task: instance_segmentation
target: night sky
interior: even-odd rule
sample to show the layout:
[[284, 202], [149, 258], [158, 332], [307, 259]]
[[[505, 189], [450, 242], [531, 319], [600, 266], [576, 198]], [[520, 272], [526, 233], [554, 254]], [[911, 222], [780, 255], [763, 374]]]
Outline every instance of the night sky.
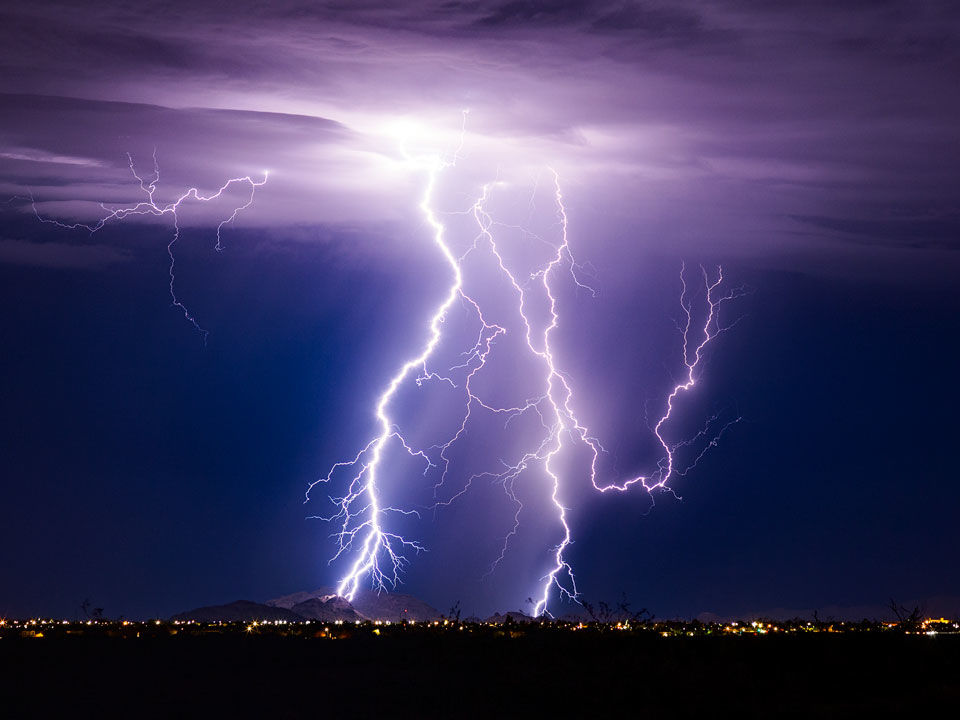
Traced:
[[[0, 525], [0, 615], [75, 615], [85, 597], [110, 616], [165, 616], [187, 608], [334, 585], [344, 572], [323, 520], [323, 494], [304, 505], [304, 490], [336, 461], [351, 457], [371, 438], [375, 400], [398, 365], [424, 342], [426, 322], [450, 282], [418, 205], [426, 177], [404, 165], [397, 134], [439, 153], [457, 145], [462, 109], [469, 108], [461, 161], [443, 176], [436, 202], [456, 240], [469, 235], [462, 216], [488, 181], [503, 180], [495, 211], [505, 218], [549, 205], [546, 166], [562, 178], [571, 244], [597, 295], [564, 285], [556, 344], [584, 415], [610, 452], [606, 469], [628, 475], [657, 463], [649, 429], [680, 369], [680, 269], [722, 264], [727, 281], [748, 293], [723, 311], [737, 324], [710, 346], [700, 381], [680, 407], [675, 439], [693, 435], [714, 412], [741, 418], [689, 474], [670, 483], [677, 493], [598, 495], [572, 470], [564, 482], [574, 541], [568, 554], [585, 599], [629, 602], [664, 616], [924, 602], [940, 596], [960, 608], [956, 362], [960, 329], [960, 139], [960, 11], [950, 2], [532, 2], [187, 3], [175, 0], [153, 4], [48, 2], [0, 11]], [[498, 571], [483, 577], [510, 525], [511, 508], [489, 483], [408, 527], [428, 551], [413, 558], [400, 589], [445, 610], [459, 599], [466, 614], [523, 608], [543, 572], [541, 553], [558, 541], [555, 518], [543, 509], [543, 476], [530, 472], [522, 527]], [[177, 251], [177, 294], [210, 334], [206, 341], [171, 303], [167, 285], [172, 220], [129, 218], [92, 235], [39, 222], [25, 198], [33, 194], [39, 214], [66, 224], [95, 220], [108, 207], [141, 200], [125, 152], [148, 174], [155, 148], [160, 169], [159, 196], [169, 202], [191, 186], [214, 192], [227, 178], [271, 172], [252, 205], [223, 230], [223, 252], [214, 251], [216, 223], [245, 200], [241, 191], [213, 205], [185, 205]], [[411, 390], [397, 406], [405, 429], [425, 437], [449, 419], [433, 399], [418, 404]], [[503, 454], [483, 432], [465, 438], [465, 468]], [[504, 362], [491, 368], [489, 392], [512, 389], [523, 371]], [[396, 471], [395, 494], [424, 479]]]

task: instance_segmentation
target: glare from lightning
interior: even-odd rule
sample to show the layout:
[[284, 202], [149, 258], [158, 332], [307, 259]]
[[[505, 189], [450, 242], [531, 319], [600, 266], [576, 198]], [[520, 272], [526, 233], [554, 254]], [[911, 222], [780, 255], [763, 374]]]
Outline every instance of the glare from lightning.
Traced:
[[202, 336], [205, 342], [209, 333], [198, 322], [191, 312], [178, 297], [175, 290], [176, 272], [175, 246], [181, 237], [179, 212], [183, 204], [190, 200], [206, 203], [219, 199], [229, 190], [237, 185], [249, 186], [249, 194], [245, 202], [233, 208], [230, 214], [217, 223], [215, 250], [222, 251], [221, 233], [224, 227], [234, 222], [240, 213], [253, 205], [256, 189], [266, 184], [269, 172], [264, 171], [262, 179], [258, 180], [248, 175], [229, 179], [210, 195], [202, 195], [197, 187], [192, 187], [171, 201], [164, 203], [157, 199], [160, 171], [156, 150], [153, 154], [153, 171], [151, 176], [143, 177], [138, 172], [131, 154], [127, 154], [128, 167], [146, 198], [134, 204], [111, 208], [103, 203], [99, 205], [106, 213], [94, 223], [67, 223], [41, 215], [32, 192], [29, 198], [33, 213], [40, 222], [71, 230], [82, 229], [93, 235], [110, 223], [134, 216], [172, 217], [175, 232], [166, 247], [169, 260], [169, 292], [172, 304], [182, 312], [184, 317]]
[[[738, 418], [716, 427], [720, 416], [711, 417], [694, 437], [671, 441], [669, 432], [679, 399], [697, 385], [709, 345], [731, 326], [721, 324], [720, 307], [744, 294], [742, 289], [725, 290], [721, 267], [711, 273], [701, 267], [702, 292], [693, 292], [688, 285], [687, 268], [682, 266], [680, 303], [684, 318], [678, 325], [682, 341], [683, 377], [666, 396], [663, 412], [651, 428], [662, 453], [652, 472], [620, 481], [600, 482], [598, 464], [605, 449], [576, 414], [572, 381], [562, 370], [555, 351], [555, 334], [561, 322], [556, 283], [567, 277], [575, 287], [596, 294], [582, 279], [583, 267], [577, 263], [569, 242], [567, 212], [558, 171], [548, 168], [552, 183], [558, 240], [554, 242], [526, 233], [551, 247], [549, 259], [529, 273], [510, 268], [498, 245], [496, 225], [486, 207], [497, 183], [484, 184], [477, 199], [466, 212], [476, 223], [477, 235], [462, 255], [455, 255], [433, 201], [441, 174], [455, 165], [465, 141], [462, 127], [459, 146], [450, 158], [403, 156], [427, 176], [419, 207], [450, 273], [450, 286], [426, 324], [426, 339], [419, 353], [402, 364], [377, 399], [373, 413], [380, 432], [352, 458], [335, 463], [327, 474], [309, 485], [306, 494], [307, 501], [316, 484], [332, 485], [346, 475], [346, 491], [329, 497], [335, 512], [322, 518], [334, 523], [336, 550], [331, 562], [351, 552], [356, 555], [337, 585], [337, 594], [351, 601], [365, 581], [377, 591], [397, 586], [410, 552], [420, 553], [424, 546], [389, 529], [391, 514], [420, 516], [417, 510], [383, 505], [380, 494], [386, 479], [384, 453], [391, 442], [424, 463], [424, 475], [437, 471], [432, 510], [446, 506], [465, 495], [476, 480], [486, 479], [500, 484], [514, 507], [513, 523], [489, 572], [502, 561], [519, 529], [523, 506], [517, 494], [517, 480], [536, 467], [546, 479], [546, 492], [558, 523], [558, 540], [550, 550], [550, 567], [540, 579], [533, 601], [533, 616], [549, 615], [548, 606], [553, 592], [577, 602], [579, 595], [574, 572], [566, 554], [574, 539], [563, 498], [565, 489], [575, 482], [559, 457], [568, 449], [586, 449], [591, 461], [585, 479], [600, 493], [625, 492], [637, 484], [649, 493], [671, 490], [670, 479], [690, 471]], [[483, 371], [497, 341], [509, 331], [486, 318], [480, 303], [465, 292], [463, 262], [471, 253], [489, 253], [513, 290], [516, 314], [522, 326], [526, 349], [542, 368], [542, 379], [521, 405], [499, 407], [477, 395], [472, 381]], [[463, 361], [449, 370], [468, 370], [461, 386], [465, 411], [446, 442], [421, 450], [404, 438], [390, 409], [402, 384], [412, 380], [419, 386], [428, 381], [441, 381], [457, 387], [450, 377], [428, 369], [450, 311], [458, 300], [475, 313], [480, 325], [475, 344], [461, 355]], [[450, 450], [465, 437], [475, 412], [499, 415], [507, 421], [535, 412], [542, 430], [513, 462], [500, 460], [500, 467], [470, 476], [459, 490], [443, 501], [438, 497], [451, 475]], [[549, 307], [546, 322], [536, 324], [528, 310], [534, 294]], [[703, 445], [691, 462], [681, 465], [677, 457], [680, 450]], [[694, 302], [700, 300], [704, 308], [695, 311]]]
[[377, 482], [383, 463], [384, 450], [389, 441], [395, 440], [411, 455], [420, 456], [430, 469], [434, 464], [425, 452], [413, 449], [401, 435], [389, 413], [389, 406], [404, 380], [413, 376], [417, 384], [439, 377], [427, 370], [427, 363], [442, 338], [442, 324], [449, 310], [462, 295], [463, 277], [459, 261], [446, 241], [443, 225], [431, 205], [439, 173], [457, 162], [460, 146], [450, 159], [435, 156], [413, 158], [401, 148], [406, 159], [427, 172], [427, 181], [419, 207], [433, 233], [433, 240], [450, 268], [453, 280], [444, 299], [428, 322], [428, 337], [419, 354], [405, 362], [391, 379], [377, 400], [375, 414], [381, 432], [351, 460], [335, 464], [325, 477], [311, 484], [306, 491], [307, 501], [313, 488], [318, 482], [330, 482], [335, 472], [343, 469], [356, 470], [343, 496], [330, 498], [338, 512], [324, 519], [339, 523], [340, 531], [335, 535], [338, 546], [333, 560], [359, 545], [359, 552], [348, 572], [338, 583], [337, 594], [349, 600], [354, 598], [363, 579], [368, 576], [379, 590], [387, 584], [396, 587], [401, 569], [408, 561], [403, 551], [407, 549], [417, 552], [423, 549], [419, 543], [408, 540], [386, 528], [385, 517], [391, 513], [418, 514], [414, 511], [382, 505]]

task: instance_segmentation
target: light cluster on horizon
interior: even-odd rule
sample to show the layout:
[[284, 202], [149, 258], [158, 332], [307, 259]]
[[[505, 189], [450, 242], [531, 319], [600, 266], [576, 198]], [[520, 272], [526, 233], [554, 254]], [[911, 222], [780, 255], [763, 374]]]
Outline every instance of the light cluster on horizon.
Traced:
[[228, 635], [307, 638], [313, 640], [363, 638], [369, 636], [446, 633], [487, 635], [500, 633], [507, 627], [516, 635], [586, 633], [590, 634], [625, 633], [672, 638], [703, 636], [748, 637], [835, 634], [910, 635], [931, 638], [960, 635], [960, 622], [957, 618], [928, 617], [912, 622], [873, 619], [812, 621], [801, 618], [774, 620], [763, 618], [720, 621], [638, 619], [634, 618], [577, 620], [528, 619], [518, 621], [509, 615], [481, 620], [461, 620], [450, 618], [428, 621], [328, 621], [307, 619], [299, 621], [257, 619], [233, 621], [162, 620], [158, 619], [140, 620], [69, 620], [57, 618], [0, 619], [0, 639], [36, 640], [87, 637], [111, 638], [117, 641], [179, 637], [206, 637]]

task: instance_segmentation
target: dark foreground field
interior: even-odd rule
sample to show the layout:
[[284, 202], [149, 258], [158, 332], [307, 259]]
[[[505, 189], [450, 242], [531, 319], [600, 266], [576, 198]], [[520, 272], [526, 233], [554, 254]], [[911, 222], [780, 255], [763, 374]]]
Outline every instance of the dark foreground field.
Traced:
[[617, 632], [398, 631], [385, 628], [383, 633], [357, 632], [338, 638], [252, 632], [202, 633], [89, 634], [0, 637], [1, 717], [139, 718], [224, 717], [302, 718], [355, 717], [724, 717], [954, 717], [960, 702], [960, 635], [818, 634], [785, 636], [677, 637]]

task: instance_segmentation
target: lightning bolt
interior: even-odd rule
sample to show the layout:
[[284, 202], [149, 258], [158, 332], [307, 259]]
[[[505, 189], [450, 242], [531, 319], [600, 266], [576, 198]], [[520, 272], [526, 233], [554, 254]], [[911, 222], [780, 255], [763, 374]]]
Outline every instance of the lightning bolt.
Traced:
[[[495, 408], [494, 412], [507, 412], [515, 415], [535, 408], [547, 433], [535, 448], [523, 454], [519, 461], [492, 476], [502, 483], [517, 506], [513, 527], [506, 537], [494, 566], [502, 560], [510, 540], [518, 530], [521, 505], [512, 486], [520, 474], [533, 464], [541, 464], [549, 480], [551, 501], [562, 529], [562, 537], [553, 550], [554, 564], [544, 577], [539, 599], [534, 608], [534, 615], [539, 616], [545, 611], [550, 589], [555, 586], [563, 595], [575, 600], [578, 595], [573, 569], [563, 555], [573, 540], [567, 517], [567, 509], [560, 500], [561, 478], [554, 462], [564, 446], [564, 438], [572, 431], [585, 438], [586, 431], [576, 418], [570, 406], [572, 391], [567, 379], [557, 366], [551, 341], [552, 334], [559, 325], [559, 314], [551, 280], [558, 269], [566, 264], [576, 285], [593, 292], [592, 288], [578, 280], [575, 272], [577, 265], [570, 250], [567, 234], [568, 223], [558, 173], [551, 168], [561, 239], [549, 261], [534, 272], [522, 283], [506, 264], [491, 230], [494, 222], [485, 208], [490, 194], [490, 186], [485, 186], [482, 194], [473, 207], [473, 213], [480, 231], [501, 272], [509, 281], [517, 298], [517, 309], [523, 325], [527, 349], [542, 362], [544, 369], [543, 393], [521, 408]], [[549, 302], [549, 321], [537, 338], [526, 309], [530, 284], [540, 284]]]
[[[419, 511], [386, 504], [383, 500], [385, 452], [393, 444], [424, 464], [424, 475], [437, 470], [432, 510], [447, 506], [467, 493], [477, 479], [487, 479], [500, 484], [514, 508], [513, 521], [487, 574], [498, 568], [519, 528], [523, 505], [516, 490], [519, 478], [539, 467], [558, 526], [558, 540], [549, 549], [550, 565], [538, 581], [533, 610], [534, 617], [546, 616], [552, 593], [579, 603], [576, 577], [566, 554], [574, 540], [564, 495], [573, 480], [562, 459], [566, 450], [585, 449], [591, 458], [586, 478], [598, 493], [625, 493], [636, 485], [652, 496], [655, 491], [673, 492], [669, 481], [690, 472], [740, 417], [722, 423], [719, 415], [711, 416], [694, 436], [674, 441], [670, 430], [680, 399], [696, 387], [711, 343], [737, 323], [721, 324], [721, 307], [746, 293], [743, 288], [725, 289], [722, 267], [710, 272], [701, 265], [697, 291], [692, 289], [685, 263], [680, 272], [682, 375], [666, 395], [663, 410], [650, 429], [660, 449], [652, 472], [608, 482], [600, 481], [599, 461], [606, 451], [576, 412], [571, 378], [561, 369], [555, 346], [561, 318], [557, 282], [567, 279], [578, 290], [596, 293], [581, 277], [585, 274], [570, 248], [568, 215], [558, 171], [549, 167], [557, 239], [552, 241], [519, 227], [495, 223], [487, 208], [497, 182], [483, 185], [480, 195], [463, 214], [472, 216], [478, 232], [462, 254], [455, 253], [434, 203], [439, 177], [457, 164], [465, 139], [466, 110], [458, 147], [451, 155], [412, 156], [401, 146], [403, 158], [427, 177], [418, 207], [450, 272], [450, 284], [426, 324], [425, 339], [418, 354], [403, 362], [377, 398], [373, 412], [379, 432], [352, 457], [335, 463], [324, 476], [307, 486], [305, 502], [317, 484], [331, 485], [345, 475], [345, 492], [329, 497], [335, 512], [321, 518], [335, 525], [336, 550], [330, 561], [355, 553], [335, 592], [351, 601], [366, 578], [376, 590], [397, 586], [410, 552], [420, 553], [425, 547], [390, 529], [393, 515], [421, 517]], [[463, 263], [473, 253], [488, 253], [511, 287], [526, 349], [542, 369], [541, 381], [525, 401], [515, 406], [498, 406], [477, 395], [473, 385], [508, 327], [488, 320], [480, 303], [466, 291]], [[247, 198], [217, 223], [215, 250], [222, 251], [222, 230], [253, 204], [256, 190], [268, 181], [248, 175], [229, 179], [207, 196], [193, 186], [168, 203], [157, 200], [160, 167], [154, 150], [152, 174], [144, 176], [137, 171], [132, 155], [127, 155], [129, 169], [145, 199], [113, 208], [101, 203], [104, 214], [94, 223], [69, 223], [41, 215], [33, 195], [27, 198], [38, 221], [66, 229], [82, 229], [93, 235], [110, 223], [132, 216], [172, 217], [174, 232], [167, 245], [170, 301], [206, 340], [207, 333], [175, 293], [175, 247], [181, 236], [179, 210], [187, 201], [212, 202], [237, 185], [249, 187]], [[502, 417], [506, 425], [527, 413], [535, 413], [543, 430], [514, 461], [500, 460], [501, 467], [467, 477], [462, 488], [445, 499], [439, 498], [451, 475], [450, 451], [465, 438], [475, 412]], [[435, 380], [462, 390], [464, 412], [447, 441], [419, 450], [404, 437], [390, 409], [401, 387], [411, 379], [419, 386]], [[447, 372], [464, 371], [460, 387], [450, 376], [429, 369], [451, 310], [458, 301], [478, 318], [476, 341]], [[511, 269], [500, 249], [497, 229], [514, 228], [549, 248], [549, 257], [530, 272]], [[528, 311], [534, 295], [548, 304], [547, 322], [536, 323]], [[693, 458], [681, 463], [680, 455], [692, 450]], [[540, 179], [530, 199], [531, 216]]]
[[649, 475], [639, 475], [619, 483], [600, 484], [597, 480], [596, 462], [599, 454], [594, 454], [591, 470], [591, 481], [594, 488], [601, 492], [615, 491], [622, 492], [639, 483], [649, 494], [656, 490], [671, 490], [668, 483], [675, 474], [683, 475], [693, 469], [706, 452], [718, 442], [724, 432], [743, 418], [738, 417], [725, 423], [713, 433], [703, 450], [683, 470], [676, 470], [676, 450], [690, 446], [709, 435], [718, 416], [711, 417], [700, 432], [692, 438], [671, 443], [664, 436], [664, 427], [671, 421], [678, 398], [695, 387], [708, 344], [738, 323], [740, 318], [727, 325], [721, 325], [719, 316], [722, 305], [745, 295], [746, 291], [739, 287], [724, 292], [720, 290], [724, 280], [722, 267], [718, 266], [712, 280], [704, 266], [700, 268], [704, 291], [705, 318], [701, 326], [695, 324], [686, 276], [686, 266], [682, 263], [680, 304], [685, 319], [681, 328], [682, 356], [684, 367], [683, 379], [674, 386], [667, 397], [664, 411], [653, 427], [653, 432], [662, 450], [662, 456], [655, 471]]
[[110, 223], [134, 216], [173, 217], [174, 233], [167, 245], [169, 282], [168, 286], [172, 304], [182, 312], [184, 317], [201, 335], [205, 342], [209, 333], [198, 322], [192, 313], [178, 297], [175, 290], [176, 272], [176, 261], [174, 249], [181, 236], [181, 227], [178, 213], [184, 203], [190, 200], [207, 203], [218, 199], [235, 185], [248, 185], [249, 193], [245, 202], [235, 207], [229, 215], [218, 222], [215, 233], [216, 239], [215, 249], [219, 252], [223, 250], [221, 234], [224, 227], [233, 223], [241, 212], [251, 206], [254, 200], [256, 189], [266, 184], [269, 172], [264, 171], [262, 180], [256, 180], [248, 175], [229, 179], [210, 195], [202, 195], [197, 187], [190, 188], [170, 202], [164, 203], [157, 200], [157, 188], [160, 181], [160, 172], [156, 149], [153, 153], [153, 173], [145, 178], [138, 173], [132, 155], [127, 153], [128, 167], [146, 198], [134, 204], [110, 208], [103, 203], [99, 204], [106, 214], [102, 216], [94, 223], [67, 223], [41, 215], [32, 192], [25, 200], [29, 200], [33, 213], [40, 222], [71, 230], [85, 230], [92, 236]]
[[[549, 259], [526, 274], [511, 268], [501, 252], [493, 219], [487, 208], [496, 183], [486, 184], [466, 214], [471, 215], [478, 231], [471, 245], [459, 256], [453, 252], [433, 201], [440, 174], [455, 164], [465, 136], [461, 131], [460, 145], [450, 161], [432, 157], [424, 165], [427, 177], [419, 208], [433, 234], [433, 240], [449, 268], [451, 283], [427, 324], [426, 340], [419, 354], [403, 363], [377, 399], [374, 413], [380, 432], [351, 459], [335, 463], [327, 474], [308, 486], [306, 497], [318, 483], [332, 483], [341, 472], [349, 476], [344, 494], [330, 497], [336, 512], [322, 519], [337, 522], [335, 560], [353, 550], [357, 555], [338, 585], [337, 593], [351, 601], [366, 577], [377, 591], [396, 586], [408, 561], [404, 551], [421, 552], [424, 546], [387, 529], [390, 513], [419, 516], [418, 511], [382, 505], [380, 499], [385, 449], [391, 441], [424, 463], [424, 475], [437, 469], [433, 510], [450, 504], [466, 494], [477, 480], [486, 479], [500, 484], [514, 507], [513, 522], [489, 571], [494, 572], [519, 529], [523, 506], [515, 488], [519, 478], [535, 467], [541, 468], [559, 529], [559, 539], [550, 549], [550, 566], [540, 579], [533, 609], [534, 616], [547, 615], [552, 591], [576, 602], [579, 596], [574, 571], [565, 554], [574, 540], [563, 496], [570, 479], [560, 459], [566, 448], [586, 448], [590, 456], [589, 482], [597, 492], [626, 491], [637, 484], [651, 494], [658, 489], [670, 491], [669, 480], [690, 471], [738, 418], [716, 428], [719, 415], [709, 419], [700, 432], [690, 438], [671, 442], [667, 432], [680, 396], [692, 390], [701, 372], [708, 345], [733, 325], [720, 325], [720, 306], [744, 294], [742, 290], [723, 291], [723, 270], [718, 267], [713, 278], [703, 267], [705, 318], [702, 324], [695, 322], [694, 294], [688, 287], [686, 265], [682, 266], [680, 303], [684, 320], [678, 326], [682, 341], [683, 377], [666, 396], [665, 409], [651, 429], [662, 451], [654, 472], [608, 483], [599, 482], [598, 462], [605, 449], [575, 412], [572, 382], [560, 367], [555, 350], [555, 335], [561, 323], [556, 283], [567, 276], [578, 290], [596, 293], [582, 278], [583, 268], [574, 257], [568, 235], [569, 220], [558, 171], [550, 167], [558, 240], [553, 242], [525, 231], [525, 235], [549, 246]], [[463, 361], [449, 370], [467, 370], [462, 386], [464, 413], [447, 441], [423, 450], [414, 448], [401, 433], [389, 410], [401, 385], [412, 378], [418, 385], [434, 379], [458, 386], [450, 377], [428, 370], [428, 364], [440, 342], [446, 317], [458, 299], [475, 313], [480, 325], [474, 345], [462, 354]], [[497, 341], [509, 330], [487, 319], [479, 302], [466, 293], [463, 262], [471, 253], [489, 253], [511, 286], [526, 348], [543, 370], [541, 385], [519, 406], [497, 406], [483, 399], [473, 390], [473, 380], [482, 372]], [[447, 499], [438, 499], [451, 474], [450, 450], [466, 436], [475, 411], [505, 417], [505, 424], [529, 412], [537, 413], [543, 432], [513, 461], [501, 461], [501, 468], [473, 474]], [[545, 323], [536, 324], [528, 311], [533, 295], [546, 300], [549, 312]], [[693, 459], [681, 468], [677, 456], [683, 448], [701, 448]]]
[[450, 160], [440, 157], [412, 158], [401, 148], [406, 160], [414, 160], [426, 171], [427, 180], [419, 208], [433, 233], [433, 240], [450, 269], [452, 280], [446, 295], [429, 320], [427, 340], [418, 355], [406, 361], [391, 379], [377, 401], [374, 415], [381, 430], [352, 460], [336, 463], [326, 475], [308, 486], [305, 501], [309, 500], [312, 489], [320, 482], [329, 483], [337, 472], [344, 469], [355, 471], [344, 495], [330, 498], [337, 511], [334, 515], [319, 519], [340, 522], [340, 530], [335, 534], [337, 549], [332, 562], [359, 543], [359, 552], [348, 572], [338, 583], [337, 594], [349, 600], [354, 598], [364, 577], [369, 575], [375, 588], [382, 589], [387, 584], [396, 587], [400, 572], [407, 561], [403, 550], [408, 548], [416, 552], [423, 550], [421, 545], [386, 529], [385, 516], [391, 513], [418, 514], [414, 511], [382, 505], [379, 495], [378, 480], [382, 468], [383, 454], [388, 442], [395, 439], [410, 455], [422, 457], [427, 471], [434, 463], [424, 451], [412, 448], [402, 435], [389, 413], [389, 407], [399, 388], [408, 377], [414, 376], [418, 385], [439, 376], [427, 370], [427, 365], [442, 337], [442, 324], [449, 310], [462, 295], [463, 277], [460, 262], [445, 239], [445, 229], [433, 208], [432, 202], [439, 174], [456, 163], [463, 141], [462, 131], [461, 142]]

